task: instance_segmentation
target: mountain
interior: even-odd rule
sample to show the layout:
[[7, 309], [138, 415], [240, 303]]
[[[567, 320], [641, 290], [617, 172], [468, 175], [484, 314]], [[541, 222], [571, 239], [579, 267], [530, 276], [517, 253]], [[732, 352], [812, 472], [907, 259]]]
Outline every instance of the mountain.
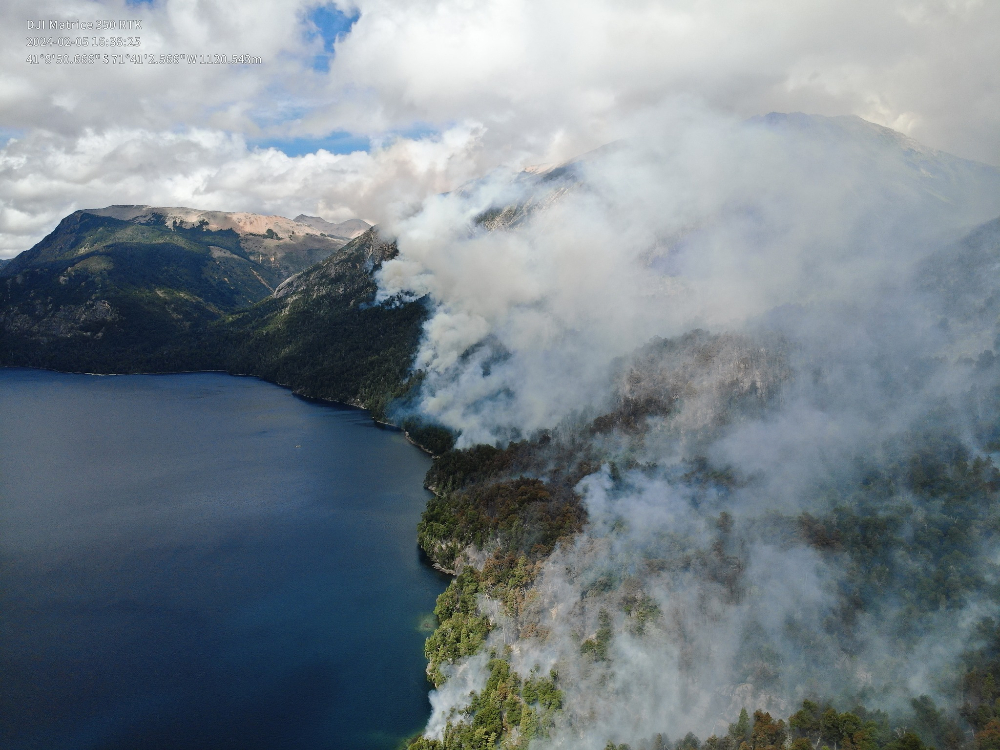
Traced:
[[361, 219], [352, 219], [338, 223], [331, 223], [319, 217], [309, 216], [301, 213], [293, 221], [307, 226], [333, 237], [352, 239], [369, 229], [371, 225]]
[[270, 298], [230, 315], [206, 328], [207, 349], [223, 353], [222, 370], [253, 375], [289, 386], [301, 395], [357, 405], [371, 409], [376, 417], [384, 420], [387, 403], [403, 395], [411, 383], [406, 383], [428, 309], [423, 301], [396, 301], [391, 304], [374, 304], [377, 288], [375, 274], [384, 262], [397, 255], [396, 242], [382, 238], [374, 226], [321, 262], [283, 282]]
[[[995, 565], [1000, 547], [1000, 369], [996, 362], [1000, 277], [1000, 170], [926, 148], [899, 133], [857, 119], [792, 115], [759, 117], [717, 143], [703, 130], [679, 149], [657, 141], [619, 145], [577, 160], [557, 180], [516, 176], [509, 191], [495, 179], [464, 188], [469, 199], [441, 198], [453, 216], [476, 216], [473, 226], [456, 228], [439, 253], [424, 237], [400, 238], [412, 282], [382, 291], [435, 290], [438, 304], [426, 326], [420, 360], [433, 363], [419, 393], [425, 410], [464, 430], [459, 449], [438, 456], [426, 480], [435, 492], [418, 528], [419, 544], [438, 567], [458, 574], [434, 610], [440, 625], [425, 645], [435, 713], [410, 750], [505, 746], [743, 750], [831, 748], [985, 750], [1000, 733], [1000, 643]], [[753, 297], [776, 291], [741, 320], [739, 290]], [[588, 370], [598, 371], [603, 349], [611, 366], [589, 388], [579, 385]], [[600, 246], [572, 227], [573, 220], [602, 233]], [[561, 204], [539, 221], [531, 214], [548, 198]], [[479, 332], [459, 326], [464, 316], [483, 322]], [[688, 158], [710, 142], [714, 158]], [[684, 322], [659, 311], [692, 310]], [[726, 314], [708, 318], [716, 301]]]
[[997, 167], [965, 159], [926, 146], [904, 134], [854, 116], [823, 117], [798, 113], [771, 113], [747, 121], [748, 129], [767, 132], [789, 151], [814, 160], [819, 168], [823, 168], [823, 158], [834, 160], [838, 169], [827, 171], [833, 176], [850, 173], [867, 181], [859, 187], [866, 190], [874, 188], [901, 201], [927, 200], [927, 206], [931, 208], [931, 219], [958, 215], [968, 217], [968, 226], [977, 225], [1000, 210], [1000, 171]]
[[941, 314], [947, 315], [952, 325], [976, 323], [988, 325], [1000, 320], [1000, 217], [980, 226], [958, 242], [932, 254], [921, 267], [924, 289], [941, 301]]
[[[291, 233], [288, 220], [251, 223], [240, 214], [241, 226], [225, 214], [222, 220], [208, 211], [168, 215], [168, 221], [147, 222], [150, 213], [116, 207], [98, 212], [79, 212], [67, 218], [39, 245], [15, 259], [11, 272], [0, 277], [0, 366], [24, 366], [104, 373], [215, 370], [260, 377], [290, 387], [303, 396], [363, 406], [382, 419], [389, 401], [403, 396], [412, 383], [409, 372], [428, 308], [421, 300], [375, 305], [376, 271], [397, 253], [395, 242], [383, 239], [374, 227], [333, 250], [325, 259], [270, 289], [278, 274], [249, 257], [238, 229], [254, 228]], [[443, 451], [450, 443], [447, 435], [412, 424], [413, 435]], [[287, 269], [294, 257], [287, 243], [281, 261]]]
[[0, 362], [71, 369], [132, 370], [154, 367], [176, 340], [231, 312], [266, 298], [283, 280], [342, 248], [346, 240], [325, 236], [313, 228], [281, 217], [143, 206], [116, 206], [76, 211], [64, 219], [50, 235], [0, 268]]
[[[330, 237], [311, 226], [279, 216], [268, 216], [243, 212], [208, 211], [179, 207], [161, 207], [117, 205], [99, 209], [87, 209], [76, 212], [62, 222], [71, 222], [73, 217], [84, 214], [109, 218], [140, 226], [159, 227], [180, 230], [199, 230], [211, 233], [233, 232], [239, 237], [240, 247], [248, 259], [267, 271], [262, 273], [272, 286], [291, 275], [319, 261], [353, 237]], [[48, 238], [28, 252], [41, 248]]]
[[[426, 732], [410, 741], [409, 750], [456, 750], [467, 747], [522, 746], [538, 735], [561, 747], [664, 750], [809, 750], [823, 744], [871, 750], [987, 750], [986, 738], [1000, 735], [1000, 635], [995, 620], [1000, 604], [993, 577], [1000, 541], [1000, 473], [994, 464], [1000, 443], [1000, 371], [994, 351], [1000, 307], [1000, 219], [993, 219], [930, 255], [912, 279], [933, 324], [911, 353], [885, 345], [900, 332], [880, 305], [865, 332], [883, 337], [869, 366], [860, 336], [836, 355], [851, 377], [835, 376], [842, 364], [802, 354], [818, 342], [795, 329], [711, 333], [698, 329], [670, 339], [655, 339], [617, 363], [605, 405], [517, 441], [452, 450], [437, 457], [425, 481], [434, 492], [418, 528], [419, 545], [438, 568], [457, 575], [434, 609], [440, 625], [424, 646], [437, 705]], [[784, 502], [757, 462], [749, 475], [724, 445], [752, 453], [756, 441], [768, 451], [794, 428], [780, 420], [802, 399], [837, 426], [838, 400], [869, 389], [855, 362], [872, 367], [882, 388], [903, 393], [907, 418], [883, 430], [866, 425], [849, 438], [864, 445], [839, 466], [834, 460], [799, 461], [786, 443], [775, 460], [793, 465], [796, 478], [818, 465], [816, 485], [799, 485]], [[930, 644], [949, 644], [931, 679], [901, 689], [908, 699], [888, 703], [878, 670], [915, 678]], [[834, 309], [801, 307], [793, 311], [807, 332]], [[979, 358], [954, 357], [957, 345], [967, 346], [974, 332], [985, 335]], [[826, 444], [804, 431], [793, 434], [818, 453]], [[918, 330], [925, 324], [905, 307], [898, 317]], [[801, 568], [808, 558], [830, 579], [820, 580]], [[891, 396], [879, 399], [878, 408], [891, 409]], [[847, 328], [854, 310], [835, 323]], [[825, 619], [802, 624], [815, 611]]]

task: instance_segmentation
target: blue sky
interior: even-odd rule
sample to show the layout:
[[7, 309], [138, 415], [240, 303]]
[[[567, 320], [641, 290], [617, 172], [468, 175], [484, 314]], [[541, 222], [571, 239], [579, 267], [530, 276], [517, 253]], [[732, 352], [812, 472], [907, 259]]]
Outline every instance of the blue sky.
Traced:
[[[307, 31], [306, 36], [311, 41], [318, 38], [322, 40], [323, 51], [312, 59], [311, 68], [322, 73], [329, 72], [330, 65], [335, 55], [335, 43], [349, 33], [360, 17], [359, 13], [347, 15], [331, 3], [312, 9], [306, 16]], [[323, 150], [336, 154], [343, 154], [370, 150], [372, 143], [369, 137], [337, 129], [323, 136], [288, 138], [267, 138], [250, 141], [252, 147], [277, 149], [289, 156], [299, 156]]]
[[349, 33], [351, 29], [360, 16], [357, 12], [349, 16], [345, 14], [333, 5], [324, 5], [314, 9], [308, 14], [307, 19], [315, 28], [311, 33], [320, 37], [323, 41], [324, 53], [315, 56], [312, 65], [313, 69], [327, 73], [331, 61], [334, 56], [334, 45], [338, 39]]
[[249, 146], [263, 148], [275, 148], [292, 157], [316, 152], [321, 149], [336, 154], [345, 154], [360, 151], [369, 151], [371, 147], [371, 140], [365, 136], [357, 135], [342, 131], [337, 131], [322, 137], [282, 139], [263, 139], [249, 142]]

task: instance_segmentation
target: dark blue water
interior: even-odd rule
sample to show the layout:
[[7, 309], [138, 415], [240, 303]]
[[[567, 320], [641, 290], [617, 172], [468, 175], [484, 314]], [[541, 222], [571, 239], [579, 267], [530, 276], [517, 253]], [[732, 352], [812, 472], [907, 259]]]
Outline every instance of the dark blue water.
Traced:
[[414, 530], [427, 498], [421, 483], [430, 461], [398, 433], [377, 428], [365, 412], [312, 404], [261, 381], [215, 374], [100, 377], [0, 369], [0, 747], [13, 750], [203, 748], [210, 750], [388, 748], [422, 727], [429, 713], [422, 649], [427, 617], [445, 583], [418, 559]]

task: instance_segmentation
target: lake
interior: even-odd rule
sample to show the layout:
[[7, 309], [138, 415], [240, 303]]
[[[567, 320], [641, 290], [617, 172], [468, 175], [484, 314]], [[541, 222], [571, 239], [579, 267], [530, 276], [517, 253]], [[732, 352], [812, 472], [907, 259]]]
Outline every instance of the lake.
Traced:
[[421, 729], [430, 713], [422, 650], [436, 597], [448, 582], [419, 558], [415, 530], [428, 495], [421, 483], [431, 461], [398, 432], [377, 427], [365, 411], [310, 403], [271, 383], [213, 373], [105, 377], [0, 368], [0, 746], [10, 750], [201, 748], [239, 750], [389, 748]]

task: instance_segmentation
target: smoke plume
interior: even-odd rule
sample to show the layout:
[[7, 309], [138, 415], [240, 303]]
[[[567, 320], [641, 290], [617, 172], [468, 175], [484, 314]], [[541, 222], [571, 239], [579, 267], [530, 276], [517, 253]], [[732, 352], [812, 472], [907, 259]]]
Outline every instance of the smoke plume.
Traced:
[[[605, 464], [577, 485], [590, 519], [583, 533], [548, 557], [523, 608], [513, 612], [481, 601], [496, 626], [486, 648], [511, 648], [511, 665], [522, 675], [556, 668], [567, 705], [549, 741], [553, 747], [603, 748], [607, 741], [638, 743], [653, 736], [722, 733], [743, 707], [787, 715], [807, 696], [862, 702], [901, 715], [917, 695], [955, 706], [958, 662], [979, 619], [998, 610], [988, 592], [996, 571], [995, 511], [976, 500], [997, 477], [987, 460], [997, 438], [994, 357], [997, 229], [988, 225], [960, 244], [965, 233], [1000, 213], [1000, 171], [928, 149], [899, 134], [855, 118], [770, 115], [743, 123], [677, 106], [635, 124], [632, 135], [548, 173], [498, 173], [437, 198], [395, 226], [401, 254], [380, 272], [382, 296], [428, 296], [433, 304], [416, 365], [426, 373], [417, 409], [458, 433], [460, 446], [545, 436], [551, 453], [588, 443]], [[463, 695], [436, 693], [432, 735], [463, 700], [479, 662], [462, 672]]]

